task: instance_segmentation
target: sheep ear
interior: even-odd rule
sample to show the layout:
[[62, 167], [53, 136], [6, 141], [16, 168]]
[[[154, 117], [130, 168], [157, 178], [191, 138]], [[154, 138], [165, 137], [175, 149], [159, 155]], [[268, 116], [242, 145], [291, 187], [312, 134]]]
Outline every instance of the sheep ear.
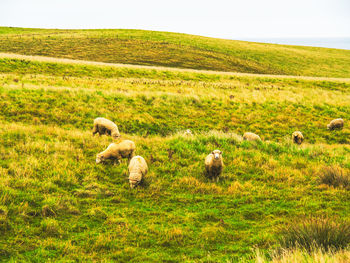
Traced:
[[210, 154], [213, 154], [214, 156], [214, 151]]
[[222, 152], [221, 150], [219, 154], [222, 154]]

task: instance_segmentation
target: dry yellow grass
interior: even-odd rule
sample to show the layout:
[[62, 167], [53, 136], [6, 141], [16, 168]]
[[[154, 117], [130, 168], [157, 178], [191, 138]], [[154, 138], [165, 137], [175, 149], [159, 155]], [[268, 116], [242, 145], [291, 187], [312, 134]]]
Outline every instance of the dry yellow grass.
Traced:
[[269, 263], [267, 262], [274, 263], [346, 263], [350, 262], [350, 251], [349, 251], [325, 252], [316, 249], [310, 253], [299, 249], [294, 250], [287, 250], [278, 255], [273, 256], [271, 260], [267, 259], [259, 251], [255, 252], [257, 253], [255, 261], [257, 263]]
[[115, 63], [108, 63], [93, 61], [82, 60], [42, 56], [20, 55], [22, 54], [8, 53], [0, 52], [0, 58], [8, 58], [25, 60], [30, 61], [47, 62], [69, 64], [85, 65], [89, 65], [105, 67], [127, 68], [138, 69], [146, 69], [164, 71], [172, 71], [181, 72], [198, 73], [211, 74], [229, 76], [239, 76], [269, 78], [280, 78], [308, 80], [312, 80], [344, 82], [350, 82], [350, 78], [334, 77], [318, 77], [289, 75], [269, 74], [258, 74], [250, 73], [234, 72], [230, 72], [210, 70], [187, 69], [181, 68], [172, 67], [156, 66], [151, 66], [139, 65]]

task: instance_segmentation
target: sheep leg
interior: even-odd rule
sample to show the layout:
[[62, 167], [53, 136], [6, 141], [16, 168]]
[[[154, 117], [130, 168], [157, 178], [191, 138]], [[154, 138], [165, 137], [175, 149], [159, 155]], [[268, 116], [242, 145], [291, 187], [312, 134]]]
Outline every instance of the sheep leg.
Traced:
[[131, 152], [128, 157], [128, 164], [129, 164], [133, 156], [133, 152]]
[[98, 128], [98, 132], [100, 136], [104, 134], [106, 134], [106, 128], [102, 126], [99, 126]]
[[93, 130], [92, 132], [93, 136], [98, 132], [98, 128], [96, 126], [98, 125], [94, 125]]
[[114, 158], [113, 161], [113, 165], [117, 165], [120, 164], [120, 160], [117, 156], [117, 158]]
[[210, 176], [209, 171], [209, 167], [205, 166], [205, 172], [204, 173], [207, 178], [211, 177]]

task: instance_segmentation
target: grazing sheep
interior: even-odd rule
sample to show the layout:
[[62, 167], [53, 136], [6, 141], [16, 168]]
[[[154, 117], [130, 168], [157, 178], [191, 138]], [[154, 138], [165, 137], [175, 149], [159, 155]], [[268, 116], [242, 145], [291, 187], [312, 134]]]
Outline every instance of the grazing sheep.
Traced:
[[219, 150], [214, 150], [213, 152], [208, 155], [205, 159], [205, 163], [206, 175], [211, 179], [214, 181], [216, 179], [217, 183], [219, 180], [219, 176], [221, 175], [223, 168], [223, 163], [222, 152]]
[[107, 160], [108, 159], [113, 159], [115, 163], [120, 161], [123, 158], [128, 158], [128, 162], [133, 157], [135, 149], [135, 143], [132, 141], [128, 140], [124, 140], [119, 143], [112, 143], [108, 146], [106, 150], [96, 155], [96, 163], [98, 164]]
[[128, 168], [129, 174], [129, 183], [131, 188], [135, 188], [141, 181], [143, 177], [147, 174], [148, 170], [148, 167], [146, 162], [144, 158], [140, 156], [134, 156], [131, 160]]
[[243, 140], [252, 141], [261, 141], [261, 137], [260, 139], [259, 135], [249, 132], [245, 132], [247, 133], [244, 133], [243, 138]]
[[342, 129], [344, 125], [344, 120], [340, 118], [336, 119], [335, 119], [330, 122], [327, 126], [327, 129], [331, 130], [338, 129]]
[[300, 131], [296, 131], [292, 133], [292, 138], [294, 143], [296, 143], [300, 145], [303, 142], [304, 138], [301, 132]]
[[99, 135], [107, 134], [112, 136], [113, 139], [117, 139], [121, 137], [117, 125], [113, 122], [107, 119], [101, 117], [94, 119], [93, 135], [96, 135], [94, 134], [99, 133]]

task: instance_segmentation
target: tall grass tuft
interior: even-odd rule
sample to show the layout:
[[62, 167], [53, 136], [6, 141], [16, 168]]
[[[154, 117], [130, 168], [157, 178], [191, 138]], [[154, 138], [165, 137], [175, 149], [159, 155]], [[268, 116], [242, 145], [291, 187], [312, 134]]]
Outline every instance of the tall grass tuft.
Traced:
[[340, 167], [336, 166], [332, 166], [328, 167], [324, 167], [321, 171], [320, 176], [320, 180], [321, 184], [324, 184], [335, 187], [340, 187], [349, 188], [350, 186], [350, 176], [349, 172], [345, 171]]
[[334, 221], [328, 218], [308, 218], [297, 224], [291, 224], [281, 230], [279, 240], [281, 247], [286, 249], [295, 248], [299, 248], [311, 251], [316, 248], [326, 251], [331, 250], [337, 251], [338, 250], [347, 248], [350, 243], [350, 222], [346, 221]]
[[[289, 263], [293, 262], [318, 263], [345, 263], [350, 262], [350, 251], [348, 250], [331, 251], [325, 252], [320, 249], [315, 249], [311, 252], [303, 249], [292, 249], [288, 250], [284, 250], [277, 254], [272, 253], [272, 254], [266, 255], [260, 251], [256, 250], [255, 254], [254, 262], [259, 263]], [[241, 260], [239, 263], [252, 262], [251, 260]]]

